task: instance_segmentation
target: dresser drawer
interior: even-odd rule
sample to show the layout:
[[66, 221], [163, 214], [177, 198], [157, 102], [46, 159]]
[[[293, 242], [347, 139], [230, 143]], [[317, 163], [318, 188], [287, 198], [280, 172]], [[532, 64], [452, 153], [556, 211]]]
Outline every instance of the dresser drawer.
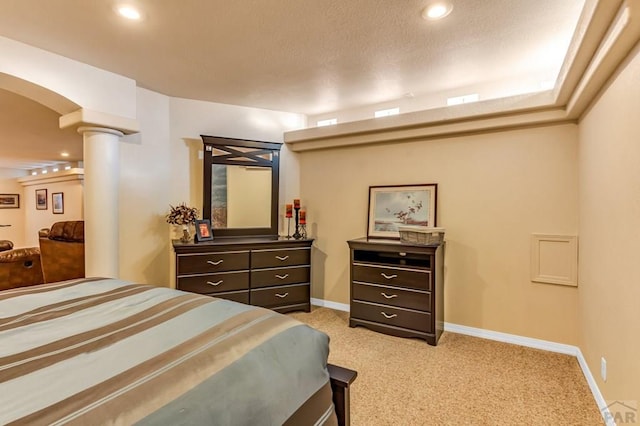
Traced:
[[251, 266], [253, 269], [260, 268], [284, 267], [288, 266], [305, 265], [310, 264], [310, 248], [303, 248], [297, 249], [293, 249], [277, 249], [253, 250], [251, 254]]
[[182, 254], [177, 256], [177, 275], [198, 273], [221, 272], [226, 271], [245, 270], [249, 270], [249, 260], [250, 258], [249, 251], [239, 251], [235, 252], [220, 252], [190, 255], [192, 254]]
[[303, 284], [301, 285], [290, 285], [254, 290], [251, 291], [251, 304], [268, 308], [283, 305], [288, 305], [309, 303], [310, 291], [309, 284]]
[[283, 285], [291, 284], [306, 283], [310, 281], [310, 266], [300, 266], [302, 267], [277, 268], [258, 270], [251, 270], [251, 287], [254, 288]]
[[366, 320], [388, 325], [416, 330], [427, 333], [433, 332], [431, 313], [391, 307], [387, 305], [376, 304], [365, 302], [352, 301], [350, 316], [354, 318]]
[[400, 268], [392, 268], [374, 265], [353, 264], [353, 275], [352, 280], [362, 282], [389, 285], [398, 287], [413, 288], [426, 291], [431, 291], [431, 275], [430, 271], [413, 270]]
[[431, 312], [431, 292], [405, 290], [393, 287], [365, 284], [353, 283], [352, 290], [352, 299], [359, 300], [417, 310]]
[[241, 272], [235, 272], [188, 276], [178, 277], [177, 282], [177, 288], [181, 290], [204, 294], [211, 294], [215, 293], [242, 290], [249, 290], [249, 271], [243, 271]]

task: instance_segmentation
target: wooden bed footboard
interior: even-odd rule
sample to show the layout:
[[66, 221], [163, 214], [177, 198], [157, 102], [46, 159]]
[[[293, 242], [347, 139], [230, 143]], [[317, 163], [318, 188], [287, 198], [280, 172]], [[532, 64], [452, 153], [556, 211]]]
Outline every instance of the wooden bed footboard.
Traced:
[[357, 377], [357, 372], [346, 368], [331, 364], [328, 364], [328, 368], [330, 375], [330, 380], [333, 393], [333, 399], [339, 426], [350, 426], [350, 390], [349, 388], [351, 384]]

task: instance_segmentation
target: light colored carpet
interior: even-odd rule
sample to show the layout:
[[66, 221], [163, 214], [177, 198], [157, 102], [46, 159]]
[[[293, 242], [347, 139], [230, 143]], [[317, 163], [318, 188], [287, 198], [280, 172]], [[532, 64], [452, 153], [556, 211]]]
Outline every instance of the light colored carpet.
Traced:
[[602, 418], [577, 361], [574, 357], [447, 332], [443, 334], [436, 348], [423, 341], [389, 336], [360, 327], [348, 328], [348, 313], [314, 307], [311, 313], [294, 313], [290, 315], [330, 335], [330, 362], [358, 371], [358, 376], [351, 389], [351, 418], [353, 426], [406, 425], [603, 425]]

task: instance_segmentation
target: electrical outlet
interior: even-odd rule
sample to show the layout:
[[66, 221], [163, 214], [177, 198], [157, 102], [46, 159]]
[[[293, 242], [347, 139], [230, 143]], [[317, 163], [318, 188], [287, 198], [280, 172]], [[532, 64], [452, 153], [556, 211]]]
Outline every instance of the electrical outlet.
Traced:
[[603, 357], [601, 357], [601, 375], [602, 379], [606, 382], [607, 378], [607, 363], [605, 358]]

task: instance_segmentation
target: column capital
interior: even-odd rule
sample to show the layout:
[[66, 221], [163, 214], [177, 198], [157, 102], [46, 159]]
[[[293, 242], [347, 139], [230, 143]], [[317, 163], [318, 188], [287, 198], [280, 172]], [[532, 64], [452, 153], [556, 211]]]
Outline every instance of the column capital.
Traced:
[[130, 118], [118, 116], [91, 110], [85, 108], [81, 108], [73, 112], [64, 115], [59, 118], [59, 128], [63, 128], [75, 127], [79, 128], [84, 127], [92, 127], [112, 129], [118, 130], [124, 134], [132, 134], [140, 132], [138, 120]]
[[78, 133], [82, 134], [87, 133], [99, 133], [115, 135], [116, 136], [121, 137], [125, 134], [122, 131], [114, 129], [104, 127], [88, 126], [82, 126], [77, 129]]

